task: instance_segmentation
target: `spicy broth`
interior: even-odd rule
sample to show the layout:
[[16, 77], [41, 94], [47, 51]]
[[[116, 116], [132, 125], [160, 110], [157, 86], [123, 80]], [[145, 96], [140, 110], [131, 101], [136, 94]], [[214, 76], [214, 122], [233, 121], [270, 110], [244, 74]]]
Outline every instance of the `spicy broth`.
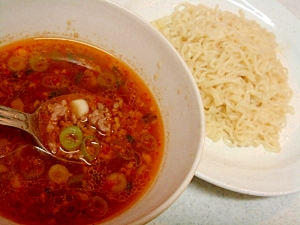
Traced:
[[0, 157], [6, 153], [9, 155], [0, 159], [0, 215], [20, 224], [92, 224], [101, 222], [120, 214], [137, 202], [151, 185], [156, 176], [163, 157], [164, 141], [164, 133], [162, 119], [157, 103], [148, 88], [135, 72], [120, 60], [101, 50], [81, 43], [66, 40], [54, 39], [27, 39], [0, 48], [0, 104], [28, 113], [32, 113], [44, 102], [55, 97], [70, 94], [77, 94], [84, 97], [91, 108], [102, 112], [104, 116], [101, 124], [107, 126], [98, 126], [86, 123], [88, 116], [79, 118], [75, 121], [63, 115], [57, 117], [49, 128], [49, 117], [53, 116], [54, 109], [44, 113], [43, 120], [45, 132], [42, 140], [47, 143], [47, 147], [57, 146], [49, 149], [55, 153], [59, 151], [69, 153], [66, 149], [61, 148], [59, 136], [63, 129], [69, 126], [79, 126], [84, 135], [97, 142], [99, 146], [91, 159], [91, 165], [83, 164], [74, 164], [59, 160], [38, 150], [34, 141], [30, 135], [22, 131], [0, 125]]

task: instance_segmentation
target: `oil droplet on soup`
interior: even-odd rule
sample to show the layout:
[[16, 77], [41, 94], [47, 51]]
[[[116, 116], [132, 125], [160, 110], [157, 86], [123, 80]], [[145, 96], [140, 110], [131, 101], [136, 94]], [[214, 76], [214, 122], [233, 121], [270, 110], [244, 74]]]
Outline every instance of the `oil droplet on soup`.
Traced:
[[57, 39], [27, 39], [0, 48], [0, 104], [30, 113], [32, 113], [44, 102], [55, 97], [71, 94], [78, 94], [78, 98], [53, 101], [41, 114], [41, 127], [44, 131], [43, 141], [54, 154], [62, 154], [68, 157], [83, 157], [92, 164], [74, 164], [59, 160], [37, 150], [37, 146], [29, 134], [13, 128], [0, 126], [0, 156], [9, 153], [6, 157], [0, 159], [0, 216], [21, 224], [64, 224], [81, 225], [102, 222], [122, 213], [134, 204], [150, 187], [157, 174], [162, 160], [164, 147], [164, 134], [162, 118], [157, 103], [148, 88], [134, 71], [117, 58], [101, 50], [82, 43]]

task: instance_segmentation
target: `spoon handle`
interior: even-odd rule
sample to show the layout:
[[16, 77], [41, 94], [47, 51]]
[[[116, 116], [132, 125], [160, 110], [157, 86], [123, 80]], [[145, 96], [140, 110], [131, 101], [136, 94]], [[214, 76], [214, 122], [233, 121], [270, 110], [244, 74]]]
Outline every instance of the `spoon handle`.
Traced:
[[31, 115], [17, 110], [0, 105], [0, 124], [3, 125], [9, 126], [21, 129], [30, 133], [30, 125], [28, 122]]
[[[35, 140], [38, 145], [39, 145], [38, 150], [58, 158], [59, 159], [67, 162], [78, 163], [85, 163], [89, 165], [91, 164], [89, 163], [83, 159], [83, 158], [79, 160], [77, 159], [60, 158], [58, 157], [53, 153], [47, 150], [39, 138], [40, 136], [38, 128], [38, 111], [32, 114], [25, 113], [11, 108], [0, 105], [0, 125], [4, 125], [21, 129], [31, 134]], [[6, 156], [8, 154], [4, 155], [0, 155], [0, 159]]]

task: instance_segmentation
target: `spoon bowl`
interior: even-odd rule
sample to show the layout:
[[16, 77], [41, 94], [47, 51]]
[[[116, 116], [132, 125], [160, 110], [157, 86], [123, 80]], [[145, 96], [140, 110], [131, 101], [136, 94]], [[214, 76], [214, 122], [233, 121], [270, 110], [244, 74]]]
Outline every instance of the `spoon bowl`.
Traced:
[[[44, 131], [41, 131], [41, 127], [44, 125], [41, 125], [41, 112], [47, 108], [51, 107], [54, 102], [60, 102], [66, 99], [81, 99], [82, 95], [78, 94], [69, 94], [53, 98], [45, 102], [32, 114], [23, 112], [12, 108], [0, 105], [0, 124], [3, 125], [12, 127], [20, 129], [32, 135], [39, 147], [37, 149], [42, 151], [52, 156], [65, 161], [75, 163], [82, 163], [91, 164], [83, 157], [74, 157], [70, 154], [67, 156], [60, 155], [46, 147], [44, 141], [42, 141], [42, 136]], [[0, 158], [7, 156], [5, 155], [1, 155]]]

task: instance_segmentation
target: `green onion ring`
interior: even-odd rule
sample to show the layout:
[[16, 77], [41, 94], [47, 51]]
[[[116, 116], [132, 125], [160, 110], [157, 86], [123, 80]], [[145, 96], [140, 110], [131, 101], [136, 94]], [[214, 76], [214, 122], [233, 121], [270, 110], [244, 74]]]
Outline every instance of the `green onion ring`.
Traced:
[[[83, 140], [81, 147], [81, 151], [85, 159], [89, 160], [87, 161], [92, 161], [96, 159], [99, 153], [100, 145], [100, 143], [98, 139], [94, 136], [90, 135], [91, 136], [86, 136]], [[88, 153], [87, 148], [86, 142], [88, 141], [93, 145], [94, 153], [92, 154]]]
[[62, 147], [67, 150], [71, 151], [74, 150], [80, 146], [82, 142], [83, 136], [82, 132], [80, 128], [76, 126], [68, 126], [62, 130], [59, 136], [59, 139]]

